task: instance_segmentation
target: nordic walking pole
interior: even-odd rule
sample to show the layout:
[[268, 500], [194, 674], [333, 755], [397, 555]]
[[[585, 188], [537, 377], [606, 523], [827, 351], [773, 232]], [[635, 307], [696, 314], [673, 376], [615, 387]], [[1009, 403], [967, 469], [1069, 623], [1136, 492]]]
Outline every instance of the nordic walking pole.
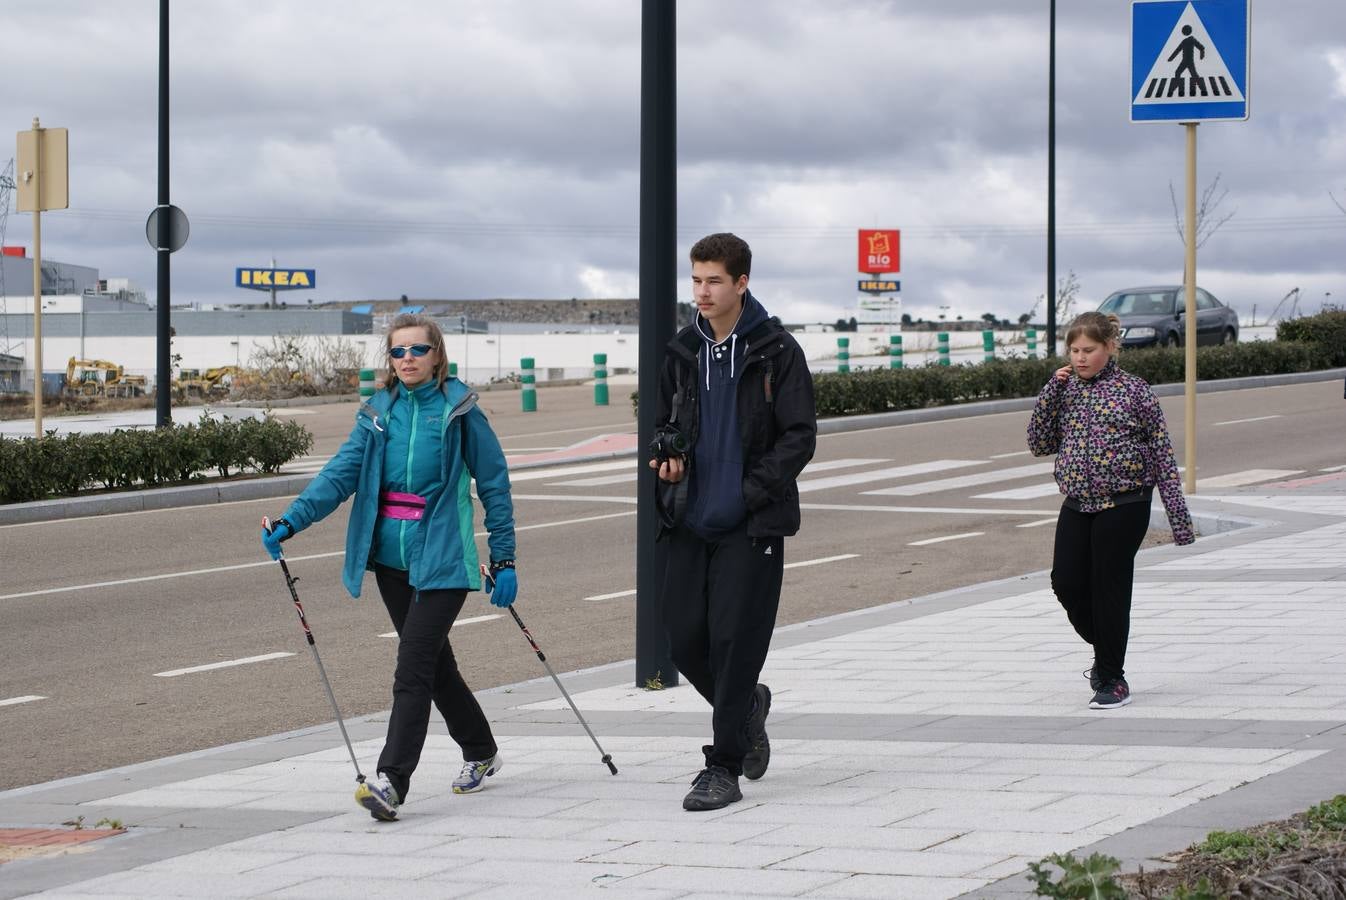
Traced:
[[[283, 573], [300, 622], [303, 628], [307, 642], [317, 666], [324, 689], [334, 711], [338, 725], [355, 769], [357, 783], [363, 784], [366, 780], [361, 771], [329, 680], [319, 654], [316, 648], [316, 643], [294, 586], [298, 579], [291, 575], [282, 552], [281, 556], [277, 560]], [[262, 526], [268, 533], [272, 530], [268, 517], [263, 517]]]
[[[601, 754], [601, 760], [615, 777], [618, 773], [618, 769], [612, 761], [611, 755], [606, 753], [564, 686], [546, 659], [545, 655], [512, 605], [508, 607], [511, 615], [550, 676], [570, 706], [575, 715]], [[487, 583], [493, 586], [494, 580], [490, 576], [488, 568], [484, 564], [481, 568], [482, 576]]]

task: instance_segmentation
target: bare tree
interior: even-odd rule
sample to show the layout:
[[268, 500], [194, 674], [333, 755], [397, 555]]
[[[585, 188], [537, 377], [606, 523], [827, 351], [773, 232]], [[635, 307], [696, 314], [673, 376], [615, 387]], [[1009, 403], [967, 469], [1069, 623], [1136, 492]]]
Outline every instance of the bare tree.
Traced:
[[[1056, 320], [1059, 326], [1064, 325], [1073, 317], [1073, 309], [1081, 287], [1080, 282], [1074, 270], [1070, 269], [1067, 275], [1058, 279], [1056, 297]], [[1031, 321], [1036, 316], [1038, 308], [1046, 297], [1039, 293], [1031, 310], [1026, 314], [1020, 317], [1021, 324]]]
[[[1217, 173], [1214, 179], [1202, 192], [1198, 200], [1196, 219], [1196, 245], [1198, 249], [1237, 213], [1237, 209], [1221, 215], [1219, 208], [1228, 194], [1228, 189], [1220, 186], [1221, 173]], [[1170, 194], [1176, 231], [1181, 241], [1186, 244], [1183, 215], [1180, 211], [1173, 183], [1169, 182]]]

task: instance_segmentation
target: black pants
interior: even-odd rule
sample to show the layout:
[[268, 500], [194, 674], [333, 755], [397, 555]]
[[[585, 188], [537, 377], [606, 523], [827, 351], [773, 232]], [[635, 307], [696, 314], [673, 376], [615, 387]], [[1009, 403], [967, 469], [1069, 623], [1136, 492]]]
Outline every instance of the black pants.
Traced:
[[432, 702], [444, 718], [451, 736], [462, 749], [464, 760], [489, 759], [498, 751], [489, 725], [477, 701], [460, 674], [447, 635], [466, 600], [466, 590], [431, 590], [417, 593], [410, 585], [406, 571], [375, 565], [375, 574], [380, 593], [399, 637], [392, 706], [386, 742], [378, 763], [378, 771], [386, 774], [402, 800], [406, 799], [410, 779], [418, 764], [427, 733]]
[[1051, 577], [1052, 587], [1076, 632], [1095, 649], [1095, 676], [1105, 682], [1123, 678], [1128, 637], [1135, 556], [1145, 536], [1150, 516], [1150, 503], [1136, 501], [1094, 513], [1085, 513], [1063, 506], [1058, 519]]
[[778, 608], [783, 571], [783, 537], [752, 539], [742, 527], [721, 539], [706, 541], [684, 527], [670, 532], [661, 598], [662, 615], [670, 643], [671, 659], [682, 674], [712, 706], [713, 744], [703, 747], [707, 766], [719, 765], [740, 776], [744, 757], [750, 748], [745, 727], [755, 687], [768, 652]]

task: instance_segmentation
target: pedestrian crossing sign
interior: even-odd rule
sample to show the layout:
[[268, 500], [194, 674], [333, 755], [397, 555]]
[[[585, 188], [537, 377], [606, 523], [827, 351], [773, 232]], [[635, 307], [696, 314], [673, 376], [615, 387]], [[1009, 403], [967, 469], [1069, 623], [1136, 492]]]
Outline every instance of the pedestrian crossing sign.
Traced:
[[1188, 122], [1246, 120], [1248, 116], [1250, 24], [1248, 0], [1132, 0], [1131, 71], [1131, 122]]

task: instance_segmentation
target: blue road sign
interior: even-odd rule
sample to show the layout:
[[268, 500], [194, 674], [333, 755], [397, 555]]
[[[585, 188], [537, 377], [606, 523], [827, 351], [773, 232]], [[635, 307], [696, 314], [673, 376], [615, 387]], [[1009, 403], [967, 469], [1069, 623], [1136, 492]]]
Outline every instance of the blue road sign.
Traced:
[[1248, 0], [1133, 0], [1131, 50], [1131, 122], [1185, 122], [1243, 120], [1248, 118], [1250, 22]]

